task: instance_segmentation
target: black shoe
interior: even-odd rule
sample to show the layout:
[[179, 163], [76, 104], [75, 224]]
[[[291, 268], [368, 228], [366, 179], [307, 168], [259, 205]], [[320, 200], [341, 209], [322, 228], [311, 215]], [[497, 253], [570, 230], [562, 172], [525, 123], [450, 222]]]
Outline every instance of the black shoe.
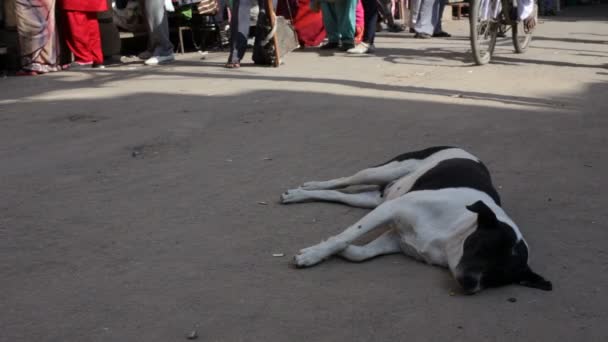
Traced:
[[71, 62], [67, 67], [67, 69], [72, 70], [79, 70], [88, 69], [92, 68], [93, 64], [92, 63], [88, 64], [84, 64], [76, 62]]
[[432, 36], [429, 34], [420, 32], [415, 34], [414, 38], [419, 39], [430, 39]]
[[123, 63], [120, 55], [113, 55], [115, 56], [110, 56], [105, 58], [103, 64], [105, 66], [115, 66], [122, 65]]
[[433, 37], [441, 37], [446, 38], [451, 37], [451, 34], [448, 33], [444, 31], [440, 31], [440, 32], [435, 33], [434, 32]]
[[409, 29], [409, 33], [413, 33], [413, 34], [417, 33], [415, 29], [412, 27]]
[[354, 43], [350, 42], [342, 42], [341, 46], [340, 47], [340, 51], [346, 51], [355, 47]]
[[104, 64], [94, 63], [92, 66], [93, 69], [105, 69], [105, 65]]
[[406, 29], [403, 26], [396, 24], [388, 26], [388, 31], [391, 32], [402, 32]]
[[340, 46], [341, 45], [337, 42], [328, 42], [320, 47], [321, 50], [329, 50], [338, 49]]

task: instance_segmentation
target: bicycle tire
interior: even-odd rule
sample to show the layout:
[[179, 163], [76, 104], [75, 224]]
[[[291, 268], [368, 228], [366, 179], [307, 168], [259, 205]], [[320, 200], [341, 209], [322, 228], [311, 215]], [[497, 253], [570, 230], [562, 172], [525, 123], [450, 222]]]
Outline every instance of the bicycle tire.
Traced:
[[[498, 30], [498, 26], [491, 21], [480, 22], [480, 7], [482, 3], [482, 0], [470, 0], [469, 8], [470, 8], [469, 20], [470, 32], [470, 39], [473, 58], [477, 65], [483, 65], [489, 63], [495, 47]], [[488, 49], [483, 49], [483, 44], [487, 39]], [[487, 38], [483, 41], [482, 43], [482, 38]]]
[[[532, 39], [532, 37], [534, 30], [527, 33], [525, 33], [523, 24], [523, 20], [518, 23], [512, 25], [512, 40], [515, 50], [515, 52], [520, 54], [526, 52]], [[534, 14], [537, 26], [538, 24], [538, 5], [539, 4], [535, 3]]]

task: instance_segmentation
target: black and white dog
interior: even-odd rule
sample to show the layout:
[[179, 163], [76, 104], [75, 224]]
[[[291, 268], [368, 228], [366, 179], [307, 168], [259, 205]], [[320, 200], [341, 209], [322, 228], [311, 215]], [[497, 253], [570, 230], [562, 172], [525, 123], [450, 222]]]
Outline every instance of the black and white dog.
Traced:
[[[305, 183], [300, 188], [289, 190], [283, 194], [281, 199], [283, 204], [316, 200], [338, 202], [358, 207], [375, 208], [360, 220], [341, 233], [313, 246], [301, 250], [293, 259], [297, 267], [311, 266], [336, 253], [350, 261], [362, 261], [380, 255], [400, 252], [431, 264], [447, 267], [466, 293], [472, 294], [486, 288], [515, 283], [548, 291], [552, 289], [552, 283], [532, 271], [528, 265], [528, 246], [517, 226], [500, 207], [500, 198], [492, 183], [489, 171], [479, 159], [461, 148], [447, 147], [433, 147], [418, 151], [405, 153], [381, 165], [360, 171], [351, 176], [327, 181]], [[390, 227], [386, 232], [364, 246], [350, 244], [363, 234], [383, 225]], [[370, 187], [360, 192], [350, 193], [337, 190], [360, 185], [376, 185], [370, 192]]]

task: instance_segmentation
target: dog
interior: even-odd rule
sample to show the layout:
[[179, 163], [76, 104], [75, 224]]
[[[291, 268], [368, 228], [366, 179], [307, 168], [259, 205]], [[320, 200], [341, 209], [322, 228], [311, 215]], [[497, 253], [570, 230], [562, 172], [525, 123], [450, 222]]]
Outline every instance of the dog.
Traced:
[[[528, 262], [528, 246], [517, 226], [501, 207], [501, 200], [492, 182], [489, 170], [477, 157], [460, 148], [445, 146], [439, 146], [402, 154], [380, 165], [360, 171], [351, 176], [325, 181], [305, 182], [301, 187], [287, 191], [280, 196], [283, 204], [312, 201], [325, 201], [343, 203], [354, 207], [373, 208], [371, 212], [339, 234], [313, 246], [301, 250], [294, 258], [295, 267], [310, 267], [335, 254], [348, 260], [359, 262], [381, 255], [402, 252], [407, 255], [430, 264], [448, 268], [466, 294], [474, 294], [485, 288], [516, 284], [548, 291], [552, 290], [552, 283], [530, 269]], [[387, 226], [388, 230], [374, 240], [361, 247], [351, 243], [356, 239], [379, 226]], [[354, 190], [349, 193], [346, 188]]]

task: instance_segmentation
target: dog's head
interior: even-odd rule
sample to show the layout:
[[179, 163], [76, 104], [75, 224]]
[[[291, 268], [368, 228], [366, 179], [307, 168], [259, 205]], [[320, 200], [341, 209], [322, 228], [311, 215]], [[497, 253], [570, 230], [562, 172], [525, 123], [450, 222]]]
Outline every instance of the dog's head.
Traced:
[[485, 204], [480, 200], [471, 205], [467, 206], [467, 209], [477, 214], [477, 229], [465, 239], [463, 247], [463, 254], [454, 272], [455, 277], [466, 293], [472, 294], [488, 287], [495, 287], [515, 283], [548, 291], [552, 290], [552, 284], [539, 275], [532, 271], [528, 265], [528, 248], [523, 239], [518, 237], [513, 227], [497, 219], [495, 213]]

